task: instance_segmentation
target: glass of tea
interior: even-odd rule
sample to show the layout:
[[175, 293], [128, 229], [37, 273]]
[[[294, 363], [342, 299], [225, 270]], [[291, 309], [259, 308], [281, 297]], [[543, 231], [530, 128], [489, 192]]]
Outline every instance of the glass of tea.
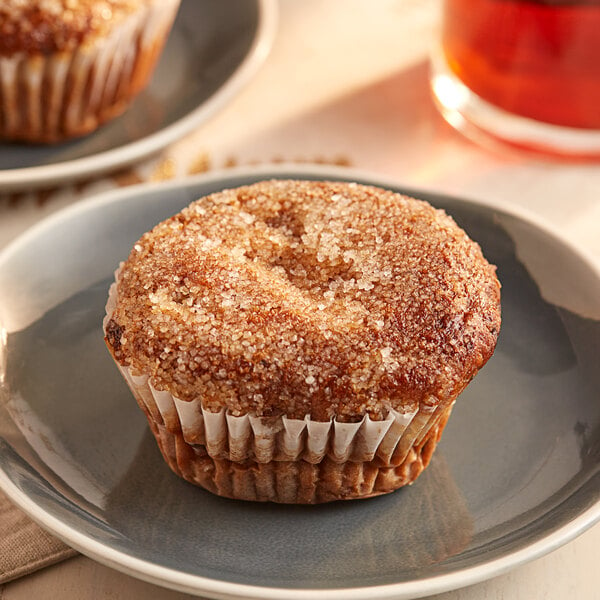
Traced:
[[441, 42], [433, 55], [431, 83], [434, 98], [446, 120], [455, 127], [473, 138], [497, 139], [515, 146], [564, 155], [600, 158], [600, 0], [442, 0]]

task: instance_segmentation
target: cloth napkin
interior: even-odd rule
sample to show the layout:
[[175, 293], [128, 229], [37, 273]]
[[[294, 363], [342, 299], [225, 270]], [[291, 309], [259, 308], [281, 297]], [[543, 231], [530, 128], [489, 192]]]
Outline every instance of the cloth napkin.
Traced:
[[38, 526], [15, 506], [9, 500], [4, 494], [0, 491], [0, 584], [7, 582], [75, 555], [77, 552]]

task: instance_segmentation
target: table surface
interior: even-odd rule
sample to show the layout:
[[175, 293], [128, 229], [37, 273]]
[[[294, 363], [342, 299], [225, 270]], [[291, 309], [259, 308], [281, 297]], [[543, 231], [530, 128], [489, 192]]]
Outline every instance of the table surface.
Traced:
[[[45, 193], [21, 193], [0, 198], [0, 248], [44, 216], [99, 191], [141, 180], [181, 177], [190, 173], [232, 166], [292, 162], [347, 165], [391, 178], [405, 186], [516, 205], [541, 216], [600, 265], [600, 165], [591, 163], [557, 162], [475, 145], [451, 129], [436, 112], [429, 94], [427, 57], [435, 40], [438, 23], [439, 0], [380, 0], [375, 4], [367, 0], [280, 0], [279, 31], [271, 54], [254, 80], [215, 117], [158, 156], [120, 174]], [[600, 524], [578, 538], [546, 556], [483, 583], [434, 596], [435, 600], [561, 600], [568, 598], [585, 600], [600, 599], [600, 572], [596, 555], [600, 547]], [[39, 597], [69, 600], [84, 597], [123, 599], [159, 598], [167, 600], [190, 597], [147, 584], [80, 556], [0, 587], [1, 600], [22, 600]]]

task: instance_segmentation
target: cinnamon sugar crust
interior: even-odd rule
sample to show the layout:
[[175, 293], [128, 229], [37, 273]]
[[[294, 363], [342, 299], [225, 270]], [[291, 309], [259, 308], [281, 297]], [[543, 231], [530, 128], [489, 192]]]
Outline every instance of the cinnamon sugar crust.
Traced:
[[493, 353], [500, 326], [500, 286], [493, 267], [484, 258], [480, 248], [448, 215], [424, 202], [378, 188], [351, 183], [278, 180], [263, 182], [203, 197], [140, 238], [118, 275], [118, 303], [106, 326], [106, 343], [119, 364], [149, 375], [154, 388], [167, 391], [184, 401], [200, 397], [207, 410], [227, 409], [233, 415], [251, 414], [325, 420], [355, 421], [367, 414], [373, 419], [384, 419], [390, 409], [431, 411], [451, 403]]
[[59, 51], [71, 51], [87, 39], [102, 35], [116, 24], [141, 7], [150, 3], [148, 0], [3, 0], [0, 4], [0, 55], [10, 55], [19, 53], [32, 54], [48, 54]]

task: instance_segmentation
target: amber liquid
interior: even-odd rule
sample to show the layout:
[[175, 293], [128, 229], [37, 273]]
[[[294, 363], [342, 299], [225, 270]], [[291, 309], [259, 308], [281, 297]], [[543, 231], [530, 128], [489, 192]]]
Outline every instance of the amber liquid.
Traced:
[[450, 68], [469, 89], [491, 104], [521, 116], [561, 126], [589, 129], [600, 129], [600, 0], [445, 0], [442, 44]]

